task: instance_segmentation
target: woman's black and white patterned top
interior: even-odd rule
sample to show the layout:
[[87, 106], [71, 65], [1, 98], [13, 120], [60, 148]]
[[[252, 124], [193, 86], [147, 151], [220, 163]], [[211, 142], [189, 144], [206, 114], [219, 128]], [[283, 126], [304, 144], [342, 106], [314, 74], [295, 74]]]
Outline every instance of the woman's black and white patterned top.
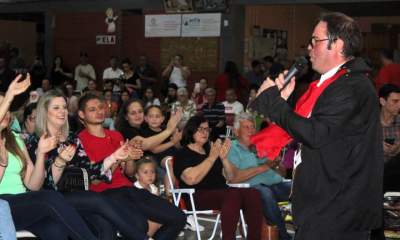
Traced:
[[[67, 167], [69, 166], [73, 166], [86, 169], [88, 173], [90, 181], [96, 180], [100, 180], [106, 182], [111, 182], [111, 179], [107, 175], [103, 174], [103, 162], [95, 163], [90, 161], [82, 145], [80, 140], [77, 135], [71, 133], [65, 142], [60, 142], [56, 148], [47, 153], [46, 158], [45, 166], [46, 170], [46, 176], [43, 188], [48, 189], [53, 189], [57, 190], [57, 187], [54, 181], [52, 174], [51, 166], [63, 148], [71, 144], [76, 145], [76, 152], [72, 160], [67, 163]], [[26, 144], [28, 152], [32, 161], [35, 163], [36, 159], [36, 151], [38, 147], [39, 137], [35, 134], [31, 134], [26, 140]]]

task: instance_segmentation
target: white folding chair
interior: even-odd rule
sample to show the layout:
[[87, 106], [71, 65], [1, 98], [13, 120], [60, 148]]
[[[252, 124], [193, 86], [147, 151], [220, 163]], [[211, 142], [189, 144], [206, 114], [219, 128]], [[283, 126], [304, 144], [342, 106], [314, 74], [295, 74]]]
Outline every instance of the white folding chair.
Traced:
[[[165, 157], [165, 163], [166, 169], [169, 185], [170, 183], [170, 188], [175, 206], [179, 207], [179, 203], [183, 194], [188, 194], [192, 211], [184, 209], [185, 214], [189, 215], [193, 215], [195, 223], [197, 239], [201, 240], [200, 232], [198, 226], [198, 220], [208, 221], [210, 222], [214, 222], [213, 230], [211, 235], [208, 239], [210, 240], [214, 238], [216, 233], [217, 228], [220, 221], [221, 213], [216, 210], [196, 210], [193, 194], [195, 193], [195, 188], [176, 188], [171, 176], [172, 167], [171, 169], [169, 164], [172, 164], [172, 157]], [[247, 233], [246, 226], [242, 210], [240, 210], [240, 219], [243, 230], [244, 239], [247, 237]], [[211, 218], [199, 217], [198, 214], [205, 215], [216, 215], [216, 218]], [[239, 185], [229, 185], [235, 187], [239, 187]], [[236, 236], [240, 238], [243, 236]]]

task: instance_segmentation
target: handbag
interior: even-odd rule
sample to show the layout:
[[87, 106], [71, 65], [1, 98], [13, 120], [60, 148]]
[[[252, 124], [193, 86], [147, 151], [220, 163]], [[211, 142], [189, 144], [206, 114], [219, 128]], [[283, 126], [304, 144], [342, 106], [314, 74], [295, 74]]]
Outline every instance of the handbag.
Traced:
[[268, 225], [265, 220], [264, 220], [262, 224], [261, 231], [261, 239], [264, 240], [279, 240], [279, 232], [277, 226], [272, 225]]
[[80, 191], [85, 191], [89, 189], [89, 180], [87, 171], [83, 168], [73, 167], [68, 167], [66, 168], [65, 168], [63, 173], [58, 183], [57, 184], [58, 191], [65, 193], [67, 192]]

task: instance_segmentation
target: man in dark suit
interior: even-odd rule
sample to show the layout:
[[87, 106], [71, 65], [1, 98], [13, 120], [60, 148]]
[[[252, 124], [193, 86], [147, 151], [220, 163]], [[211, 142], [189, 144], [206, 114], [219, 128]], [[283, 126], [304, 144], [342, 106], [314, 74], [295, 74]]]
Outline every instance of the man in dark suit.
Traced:
[[[265, 135], [253, 141], [260, 155], [274, 156], [267, 148], [279, 148], [294, 139], [300, 143], [296, 154], [292, 197], [294, 220], [297, 227], [295, 240], [368, 240], [370, 230], [380, 226], [382, 218], [382, 198], [383, 158], [382, 135], [379, 119], [379, 103], [374, 88], [367, 74], [370, 70], [363, 60], [354, 56], [361, 48], [362, 36], [359, 28], [353, 19], [341, 13], [330, 13], [322, 16], [314, 29], [308, 48], [313, 69], [321, 74], [321, 78], [311, 84], [308, 90], [298, 101], [294, 110], [290, 108], [286, 101], [293, 91], [295, 83], [293, 78], [287, 87], [282, 89], [284, 78], [283, 73], [274, 81], [267, 79], [259, 89], [258, 96], [252, 105], [254, 109], [269, 117], [277, 125], [271, 125], [273, 136], [272, 141], [260, 143], [272, 135], [266, 130]], [[266, 147], [267, 151], [261, 151], [260, 145]]]

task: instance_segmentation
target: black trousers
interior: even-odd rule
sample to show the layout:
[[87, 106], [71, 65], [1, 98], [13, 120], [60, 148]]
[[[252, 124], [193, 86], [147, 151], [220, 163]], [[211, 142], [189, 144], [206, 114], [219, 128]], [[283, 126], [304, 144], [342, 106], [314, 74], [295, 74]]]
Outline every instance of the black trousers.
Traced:
[[121, 206], [121, 204], [108, 196], [104, 193], [100, 193], [89, 191], [79, 191], [77, 192], [65, 193], [64, 196], [69, 203], [76, 208], [81, 215], [88, 223], [91, 228], [97, 235], [99, 240], [111, 240], [116, 238], [116, 230], [119, 230], [123, 234], [126, 239], [137, 240], [142, 240], [147, 238], [147, 219], [138, 211], [128, 213], [125, 208]]
[[294, 240], [349, 240], [368, 240], [369, 238], [369, 231], [343, 232], [345, 231], [336, 231], [312, 228], [305, 227], [303, 228], [299, 227], [296, 231]]
[[20, 194], [6, 194], [0, 195], [0, 198], [8, 201], [16, 230], [28, 230], [32, 232], [43, 240], [51, 240], [58, 239], [63, 240], [69, 237], [76, 240], [96, 240], [96, 238], [85, 223], [75, 208], [69, 204], [61, 194], [55, 191], [44, 191], [27, 192]]
[[[126, 211], [126, 213], [133, 216], [139, 212], [147, 219], [162, 224], [162, 226], [153, 237], [158, 240], [167, 240], [176, 239], [180, 231], [182, 230], [186, 223], [186, 216], [181, 210], [166, 200], [152, 194], [146, 190], [134, 188], [135, 187], [121, 187], [123, 188], [110, 189], [103, 192], [103, 193], [111, 198], [118, 203], [120, 207]], [[147, 232], [147, 220], [143, 223]]]

